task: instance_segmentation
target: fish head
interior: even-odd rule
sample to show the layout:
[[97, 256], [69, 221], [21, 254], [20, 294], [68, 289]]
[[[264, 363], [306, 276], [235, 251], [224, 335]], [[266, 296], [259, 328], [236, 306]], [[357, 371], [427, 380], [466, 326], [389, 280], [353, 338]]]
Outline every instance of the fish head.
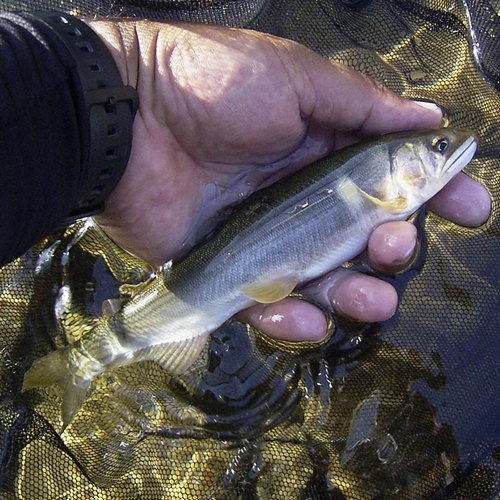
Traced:
[[469, 163], [475, 153], [478, 141], [474, 133], [469, 130], [461, 129], [444, 128], [421, 133], [410, 139], [404, 140], [395, 145], [391, 153], [391, 175], [392, 181], [400, 195], [405, 197], [409, 207], [417, 208], [436, 194], [460, 171]]

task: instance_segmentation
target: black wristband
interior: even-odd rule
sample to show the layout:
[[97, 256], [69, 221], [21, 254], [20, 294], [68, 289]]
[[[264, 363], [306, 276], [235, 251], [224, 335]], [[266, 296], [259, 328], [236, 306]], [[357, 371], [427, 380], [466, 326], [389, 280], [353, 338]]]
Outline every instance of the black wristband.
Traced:
[[125, 170], [130, 154], [132, 139], [132, 126], [134, 117], [138, 107], [138, 93], [132, 86], [124, 85], [114, 59], [104, 43], [92, 29], [82, 21], [70, 15], [57, 12], [34, 11], [22, 15], [40, 20], [54, 32], [62, 43], [67, 48], [75, 62], [75, 68], [80, 80], [88, 121], [89, 149], [82, 152], [82, 165], [87, 181], [82, 198], [66, 219], [68, 223], [80, 218], [97, 214], [104, 209], [104, 200], [117, 185]]

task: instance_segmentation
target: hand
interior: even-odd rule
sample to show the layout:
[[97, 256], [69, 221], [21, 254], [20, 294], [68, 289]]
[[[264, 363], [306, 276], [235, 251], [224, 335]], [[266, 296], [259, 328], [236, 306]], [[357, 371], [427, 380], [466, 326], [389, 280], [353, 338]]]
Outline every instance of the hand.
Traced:
[[[368, 136], [400, 130], [438, 127], [442, 119], [438, 107], [430, 108], [402, 99], [381, 86], [342, 65], [333, 63], [296, 43], [256, 32], [212, 26], [131, 20], [127, 21], [88, 21], [107, 43], [116, 60], [124, 80], [137, 88], [140, 98], [140, 107], [135, 120], [132, 153], [124, 176], [107, 201], [105, 212], [96, 218], [101, 227], [123, 248], [156, 266], [185, 253], [211, 228], [218, 212], [264, 186], [343, 146]], [[339, 269], [304, 290], [343, 315], [363, 321], [382, 321], [393, 315], [397, 306], [397, 294], [392, 286], [375, 278]], [[324, 336], [326, 325], [323, 313], [309, 303], [289, 298], [271, 305], [259, 305], [242, 312], [238, 316], [274, 337], [290, 340], [319, 340]], [[384, 224], [373, 233], [365, 257], [374, 268], [388, 270], [404, 267], [412, 259], [416, 243], [416, 228], [405, 222]], [[433, 209], [462, 224], [481, 224], [489, 214], [489, 197], [481, 185], [462, 175], [448, 190], [433, 201]]]

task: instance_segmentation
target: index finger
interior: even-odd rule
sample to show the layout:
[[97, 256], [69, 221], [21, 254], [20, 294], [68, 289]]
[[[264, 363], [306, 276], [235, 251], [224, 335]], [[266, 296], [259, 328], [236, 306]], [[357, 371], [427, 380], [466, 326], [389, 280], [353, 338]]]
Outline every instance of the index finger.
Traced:
[[442, 121], [442, 111], [435, 105], [422, 105], [397, 95], [389, 89], [347, 66], [331, 61], [298, 44], [297, 54], [295, 58], [300, 64], [291, 65], [291, 76], [298, 94], [301, 115], [324, 126], [354, 133], [361, 137], [404, 130], [411, 130], [438, 127]]

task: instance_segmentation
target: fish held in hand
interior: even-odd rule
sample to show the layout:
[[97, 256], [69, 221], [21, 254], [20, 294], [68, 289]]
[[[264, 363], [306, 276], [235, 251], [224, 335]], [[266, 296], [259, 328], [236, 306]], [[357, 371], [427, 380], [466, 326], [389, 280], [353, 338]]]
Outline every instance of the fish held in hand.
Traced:
[[94, 378], [110, 367], [117, 367], [143, 360], [153, 360], [171, 373], [182, 373], [192, 365], [205, 345], [209, 334], [240, 310], [255, 304], [275, 302], [285, 297], [298, 285], [320, 276], [358, 255], [366, 246], [372, 230], [384, 222], [405, 219], [436, 193], [473, 158], [478, 142], [472, 131], [457, 129], [438, 129], [386, 135], [347, 147], [252, 195], [215, 231], [212, 237], [173, 265], [169, 272], [156, 277], [114, 315], [106, 317], [77, 343], [56, 351], [36, 361], [24, 376], [24, 390], [57, 383], [63, 392], [62, 417], [64, 427], [70, 423], [82, 405], [87, 389]]

